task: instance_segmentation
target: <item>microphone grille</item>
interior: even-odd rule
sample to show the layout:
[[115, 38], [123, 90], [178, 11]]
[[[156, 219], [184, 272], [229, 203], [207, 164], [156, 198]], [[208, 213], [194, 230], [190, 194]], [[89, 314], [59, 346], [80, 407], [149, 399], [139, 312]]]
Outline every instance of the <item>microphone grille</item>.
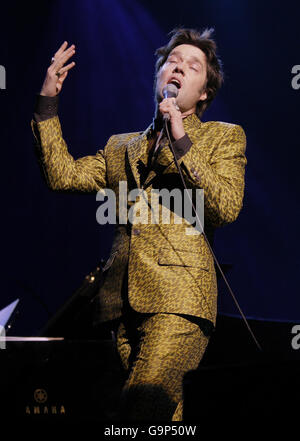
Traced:
[[178, 94], [178, 89], [174, 84], [170, 83], [163, 88], [163, 94], [164, 98], [176, 98]]

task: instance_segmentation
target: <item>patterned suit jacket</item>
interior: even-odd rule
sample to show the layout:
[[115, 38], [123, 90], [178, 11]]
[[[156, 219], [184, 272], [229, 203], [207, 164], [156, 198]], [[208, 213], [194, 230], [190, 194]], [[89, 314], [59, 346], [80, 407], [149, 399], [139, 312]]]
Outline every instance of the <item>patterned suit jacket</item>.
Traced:
[[[123, 300], [121, 293], [123, 281], [128, 281], [128, 300], [134, 310], [145, 313], [165, 312], [187, 314], [206, 319], [215, 324], [217, 305], [217, 286], [214, 262], [203, 234], [186, 235], [186, 227], [194, 228], [182, 217], [182, 222], [176, 224], [174, 212], [170, 206], [170, 224], [159, 223], [117, 224], [106, 277], [100, 293], [100, 322], [120, 317]], [[49, 186], [53, 190], [89, 192], [97, 192], [104, 188], [111, 188], [116, 194], [116, 214], [119, 218], [119, 181], [127, 181], [128, 192], [134, 188], [142, 188], [150, 198], [151, 189], [172, 188], [183, 188], [169, 147], [161, 149], [158, 159], [158, 168], [152, 169], [146, 178], [141, 179], [143, 167], [147, 163], [150, 127], [143, 132], [114, 135], [109, 139], [104, 149], [100, 149], [94, 156], [88, 156], [75, 160], [69, 153], [62, 134], [59, 118], [56, 116], [41, 122], [31, 122], [42, 166]], [[240, 126], [222, 122], [201, 122], [194, 113], [183, 120], [185, 130], [192, 142], [191, 148], [179, 161], [187, 187], [191, 189], [200, 188], [204, 190], [205, 231], [211, 231], [215, 228], [234, 221], [242, 208], [244, 189], [244, 174], [247, 161], [245, 156], [246, 140], [244, 132]]]

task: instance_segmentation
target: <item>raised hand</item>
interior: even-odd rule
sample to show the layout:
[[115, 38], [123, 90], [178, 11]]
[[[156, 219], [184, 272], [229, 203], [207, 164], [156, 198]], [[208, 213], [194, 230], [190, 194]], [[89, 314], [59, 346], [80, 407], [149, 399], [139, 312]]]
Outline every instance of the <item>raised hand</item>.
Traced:
[[62, 88], [63, 83], [67, 76], [70, 69], [76, 65], [74, 61], [70, 63], [65, 66], [64, 65], [75, 53], [75, 46], [74, 44], [67, 48], [68, 44], [66, 40], [57, 51], [52, 59], [51, 64], [47, 70], [47, 72], [40, 94], [46, 96], [55, 96], [59, 94]]

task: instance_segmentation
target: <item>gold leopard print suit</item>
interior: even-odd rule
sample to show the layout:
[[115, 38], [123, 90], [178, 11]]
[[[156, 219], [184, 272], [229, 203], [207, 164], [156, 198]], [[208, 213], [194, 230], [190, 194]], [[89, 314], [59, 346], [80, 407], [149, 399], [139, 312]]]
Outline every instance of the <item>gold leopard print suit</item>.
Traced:
[[[194, 229], [185, 219], [178, 223], [178, 214], [169, 207], [170, 224], [162, 223], [118, 224], [107, 268], [105, 280], [98, 297], [100, 302], [99, 321], [108, 321], [122, 316], [117, 332], [117, 346], [124, 369], [128, 375], [122, 391], [118, 419], [129, 421], [182, 421], [183, 413], [182, 380], [186, 372], [197, 367], [206, 349], [208, 337], [198, 323], [190, 319], [192, 315], [215, 325], [217, 302], [217, 286], [214, 262], [203, 234], [186, 235], [186, 228]], [[149, 197], [152, 189], [166, 189], [183, 188], [168, 144], [160, 150], [155, 166], [147, 173], [143, 173], [148, 160], [151, 135], [150, 126], [145, 132], [116, 135], [112, 136], [105, 147], [94, 155], [81, 158], [75, 161], [68, 151], [62, 134], [58, 116], [37, 123], [32, 120], [32, 126], [41, 163], [49, 186], [55, 190], [89, 192], [96, 192], [104, 188], [111, 188], [116, 194], [116, 213], [119, 219], [123, 205], [119, 199], [119, 181], [127, 181], [128, 191], [141, 187]], [[235, 220], [242, 206], [244, 188], [245, 150], [245, 134], [240, 126], [218, 122], [203, 123], [193, 114], [183, 120], [185, 130], [192, 142], [191, 148], [179, 161], [188, 188], [204, 188], [204, 201], [205, 229], [207, 237], [212, 238], [214, 228]], [[122, 317], [124, 303], [126, 312]], [[151, 206], [148, 213], [151, 220]], [[132, 207], [132, 203], [128, 202], [128, 208]]]
[[[153, 224], [117, 225], [114, 241], [112, 246], [110, 264], [100, 295], [100, 321], [112, 320], [120, 316], [122, 307], [122, 284], [128, 269], [128, 298], [130, 306], [137, 312], [146, 313], [177, 313], [190, 315], [206, 319], [215, 324], [217, 304], [217, 285], [213, 258], [202, 234], [186, 234], [186, 227], [194, 228], [183, 218], [181, 224], [174, 223], [175, 215], [171, 210], [169, 225], [161, 223]], [[116, 194], [116, 214], [119, 218], [119, 181], [127, 181], [128, 192], [134, 188], [142, 188], [149, 197], [152, 188], [177, 188], [182, 188], [172, 154], [168, 146], [162, 149], [157, 160], [161, 167], [159, 172], [152, 169], [142, 184], [140, 167], [147, 163], [150, 126], [143, 132], [114, 135], [108, 141], [105, 147], [92, 156], [88, 156], [75, 160], [69, 153], [62, 134], [59, 118], [56, 116], [44, 121], [31, 123], [45, 176], [51, 189], [64, 191], [97, 192], [104, 188], [111, 188]], [[192, 142], [191, 148], [179, 161], [188, 188], [204, 188], [204, 198], [205, 230], [209, 236], [214, 228], [235, 221], [242, 207], [244, 188], [245, 155], [246, 141], [244, 131], [240, 126], [222, 122], [202, 122], [194, 113], [183, 120], [185, 131]]]

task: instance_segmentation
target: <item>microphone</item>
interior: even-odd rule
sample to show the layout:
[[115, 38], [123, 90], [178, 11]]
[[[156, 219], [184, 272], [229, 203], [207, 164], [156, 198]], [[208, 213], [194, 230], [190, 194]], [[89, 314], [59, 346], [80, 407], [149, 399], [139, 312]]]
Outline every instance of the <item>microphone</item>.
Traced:
[[[162, 92], [164, 99], [167, 98], [176, 98], [178, 94], [178, 89], [174, 84], [170, 83], [163, 88]], [[169, 121], [170, 117], [168, 113], [165, 113], [163, 116], [164, 121]]]

